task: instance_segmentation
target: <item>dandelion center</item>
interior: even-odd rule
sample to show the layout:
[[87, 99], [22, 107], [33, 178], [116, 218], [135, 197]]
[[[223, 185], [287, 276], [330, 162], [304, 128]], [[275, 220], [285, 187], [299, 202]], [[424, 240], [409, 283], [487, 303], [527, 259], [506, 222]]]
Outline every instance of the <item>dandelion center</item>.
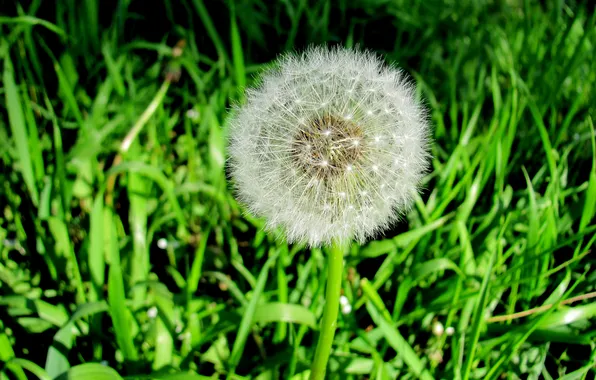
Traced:
[[292, 158], [298, 168], [305, 174], [313, 178], [327, 182], [341, 176], [347, 172], [351, 172], [362, 157], [363, 149], [363, 130], [359, 125], [350, 120], [332, 115], [314, 118], [308, 122], [294, 135], [291, 152]]

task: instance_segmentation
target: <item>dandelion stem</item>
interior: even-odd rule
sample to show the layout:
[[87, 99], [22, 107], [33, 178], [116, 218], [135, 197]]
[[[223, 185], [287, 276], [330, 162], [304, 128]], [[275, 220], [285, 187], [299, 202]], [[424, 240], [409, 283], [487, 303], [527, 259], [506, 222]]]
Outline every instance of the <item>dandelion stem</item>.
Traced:
[[343, 258], [344, 246], [338, 242], [334, 242], [331, 248], [331, 251], [328, 257], [328, 274], [326, 288], [326, 298], [320, 331], [320, 334], [311, 368], [310, 380], [324, 380], [326, 369], [337, 325], [337, 320], [339, 309], [339, 303], [341, 288], [341, 283], [343, 268]]

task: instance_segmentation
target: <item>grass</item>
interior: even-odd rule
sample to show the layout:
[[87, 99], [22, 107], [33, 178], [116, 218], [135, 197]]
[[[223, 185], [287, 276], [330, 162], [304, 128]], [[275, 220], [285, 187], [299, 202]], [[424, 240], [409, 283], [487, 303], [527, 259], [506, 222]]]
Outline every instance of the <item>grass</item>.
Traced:
[[286, 244], [262, 232], [263, 221], [245, 215], [231, 193], [225, 170], [226, 123], [230, 103], [243, 100], [243, 90], [277, 54], [316, 43], [342, 44], [373, 49], [414, 77], [420, 97], [427, 103], [434, 130], [432, 172], [425, 178], [425, 188], [407, 218], [373, 242], [349, 247], [341, 287], [353, 310], [340, 314], [327, 374], [329, 378], [588, 379], [596, 376], [596, 276], [594, 255], [596, 196], [596, 147], [593, 120], [596, 83], [596, 11], [581, 1], [529, 1], [367, 1], [209, 2], [193, 0], [153, 5], [151, 11], [138, 2], [63, 1], [56, 4], [35, 0], [6, 6], [0, 16], [0, 114], [0, 379], [197, 379], [212, 378], [301, 379], [307, 375], [316, 346], [324, 296], [327, 251]]

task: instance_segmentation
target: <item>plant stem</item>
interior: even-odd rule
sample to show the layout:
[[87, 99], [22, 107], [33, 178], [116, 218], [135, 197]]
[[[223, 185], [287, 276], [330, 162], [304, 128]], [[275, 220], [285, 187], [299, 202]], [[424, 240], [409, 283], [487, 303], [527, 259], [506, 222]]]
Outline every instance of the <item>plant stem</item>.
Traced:
[[343, 256], [344, 246], [338, 242], [334, 242], [328, 257], [328, 274], [326, 288], [326, 302], [324, 308], [319, 338], [311, 367], [310, 380], [324, 380], [326, 369], [331, 350], [337, 324], [343, 267]]

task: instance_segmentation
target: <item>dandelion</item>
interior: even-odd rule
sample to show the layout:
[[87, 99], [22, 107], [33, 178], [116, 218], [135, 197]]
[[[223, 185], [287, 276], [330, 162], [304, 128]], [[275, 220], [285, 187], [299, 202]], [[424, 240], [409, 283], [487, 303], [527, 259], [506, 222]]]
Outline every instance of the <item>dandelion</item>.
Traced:
[[408, 209], [428, 164], [428, 142], [429, 130], [423, 107], [415, 100], [412, 87], [399, 69], [384, 66], [379, 58], [370, 53], [347, 49], [311, 48], [301, 55], [286, 55], [277, 62], [277, 67], [265, 74], [259, 87], [248, 91], [246, 104], [238, 109], [230, 124], [230, 163], [232, 176], [236, 183], [238, 197], [254, 215], [264, 217], [269, 231], [282, 227], [289, 242], [306, 242], [312, 246], [328, 245], [335, 241], [346, 243], [355, 240], [362, 242], [388, 227]]
[[[414, 99], [413, 88], [399, 69], [386, 66], [374, 54], [350, 49], [314, 47], [299, 55], [289, 54], [279, 59], [274, 67], [264, 75], [259, 87], [248, 90], [246, 104], [238, 108], [230, 123], [230, 169], [239, 200], [244, 203], [252, 214], [265, 218], [267, 230], [277, 230], [280, 226], [289, 242], [304, 242], [312, 246], [330, 246], [325, 306], [318, 342], [311, 369], [310, 379], [323, 379], [333, 340], [339, 310], [344, 247], [354, 240], [362, 242], [384, 230], [408, 210], [428, 165], [429, 129], [424, 108]], [[352, 306], [344, 303], [341, 311], [349, 313]]]

